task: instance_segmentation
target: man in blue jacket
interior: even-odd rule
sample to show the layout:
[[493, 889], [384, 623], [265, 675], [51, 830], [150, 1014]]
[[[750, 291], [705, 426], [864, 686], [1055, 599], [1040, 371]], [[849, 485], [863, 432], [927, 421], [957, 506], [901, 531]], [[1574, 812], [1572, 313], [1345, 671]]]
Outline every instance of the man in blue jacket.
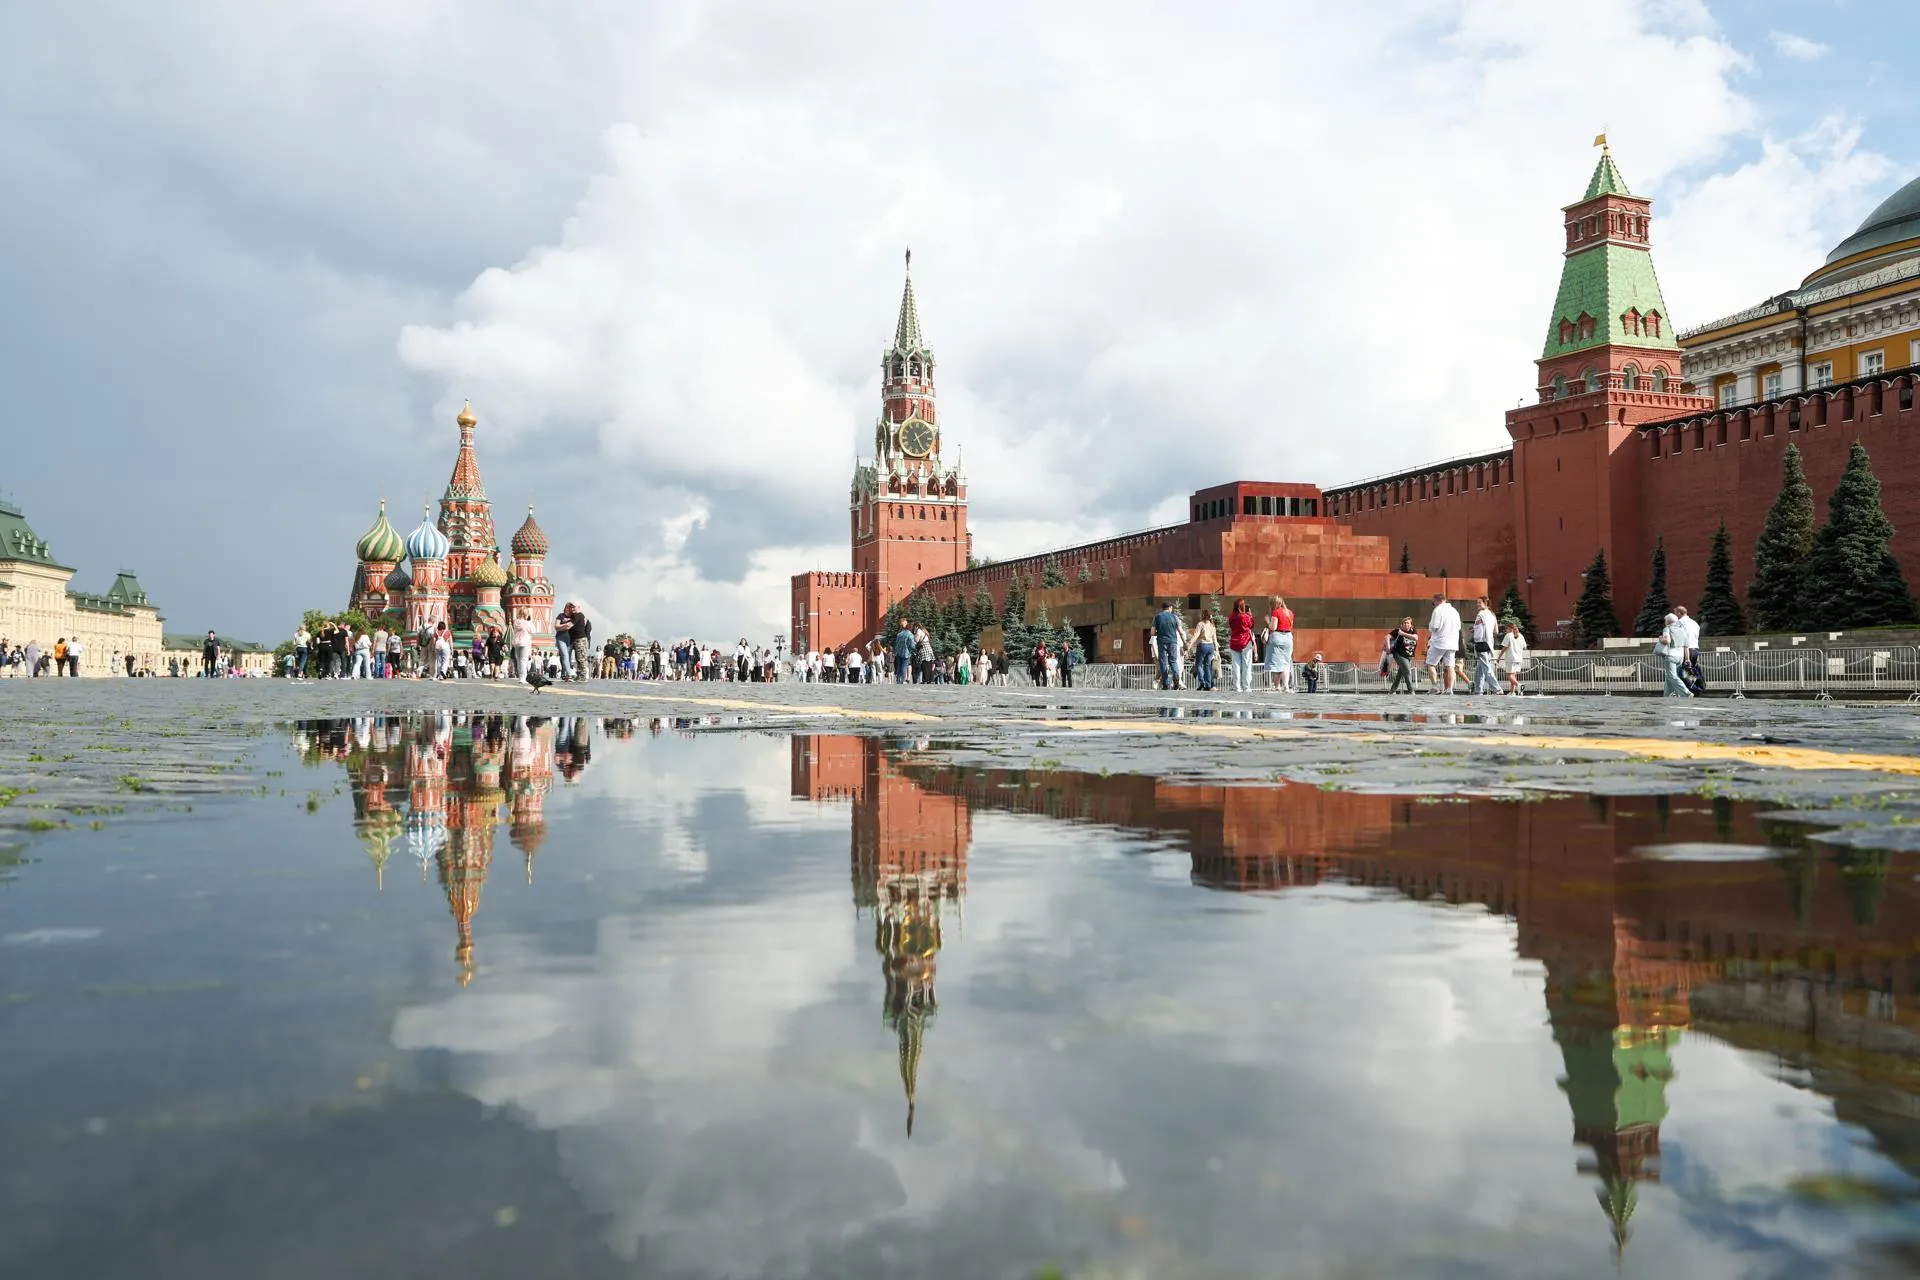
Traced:
[[912, 626], [903, 623], [896, 635], [894, 644], [896, 683], [903, 684], [908, 683], [911, 664], [915, 653], [916, 640]]
[[1178, 687], [1181, 661], [1181, 638], [1182, 624], [1172, 602], [1167, 602], [1153, 620], [1161, 688], [1171, 690]]

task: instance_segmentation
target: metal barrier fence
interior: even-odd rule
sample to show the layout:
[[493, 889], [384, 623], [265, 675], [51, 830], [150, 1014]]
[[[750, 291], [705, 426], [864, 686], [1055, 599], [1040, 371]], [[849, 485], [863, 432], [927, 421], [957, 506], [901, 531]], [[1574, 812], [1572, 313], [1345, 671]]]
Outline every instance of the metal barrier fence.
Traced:
[[[1920, 646], [1836, 646], [1701, 652], [1698, 662], [1710, 696], [1872, 696], [1907, 695], [1920, 701]], [[1522, 688], [1532, 692], [1592, 694], [1660, 694], [1665, 690], [1666, 660], [1645, 651], [1601, 651], [1535, 654], [1522, 674]], [[1092, 663], [1072, 671], [1074, 687], [1108, 690], [1150, 690], [1158, 688], [1158, 668], [1148, 664]], [[1370, 664], [1324, 663], [1323, 692], [1384, 692], [1388, 681]], [[1415, 688], [1423, 693], [1433, 688], [1425, 667], [1414, 666]], [[1034, 683], [1026, 670], [1008, 672], [1007, 683], [1030, 688]], [[1253, 667], [1253, 688], [1269, 688], [1264, 663]], [[1192, 690], [1199, 684], [1191, 660], [1183, 671], [1185, 689]], [[1220, 663], [1214, 685], [1231, 690], [1231, 674]], [[1467, 678], [1455, 683], [1463, 691], [1470, 686], [1474, 664], [1467, 664]], [[1296, 664], [1295, 689], [1306, 687]], [[1500, 686], [1505, 688], [1505, 673], [1498, 673]]]

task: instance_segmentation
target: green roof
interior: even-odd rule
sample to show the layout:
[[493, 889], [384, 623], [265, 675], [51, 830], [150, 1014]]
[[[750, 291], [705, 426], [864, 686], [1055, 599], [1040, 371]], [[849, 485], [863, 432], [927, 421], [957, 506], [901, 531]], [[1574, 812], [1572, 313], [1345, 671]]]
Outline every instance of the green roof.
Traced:
[[131, 571], [121, 570], [106, 593], [106, 598], [125, 606], [153, 607], [149, 598]]
[[1583, 200], [1590, 200], [1605, 194], [1632, 195], [1607, 149], [1603, 148], [1603, 153], [1591, 179]]
[[48, 544], [37, 536], [25, 520], [22, 510], [12, 502], [0, 501], [0, 561], [24, 562], [71, 571], [71, 567], [61, 564], [52, 558]]
[[906, 278], [896, 329], [896, 333], [892, 350], [902, 352], [924, 352], [926, 349], [920, 325], [910, 274]]
[[[1612, 344], [1679, 352], [1650, 253], [1643, 247], [1603, 241], [1567, 256], [1542, 356], [1543, 360], [1586, 349]], [[1629, 311], [1660, 316], [1659, 337], [1630, 332], [1624, 317]], [[1579, 321], [1584, 314], [1595, 321], [1591, 337], [1580, 337]], [[1560, 325], [1563, 320], [1576, 326], [1571, 341], [1560, 343]]]

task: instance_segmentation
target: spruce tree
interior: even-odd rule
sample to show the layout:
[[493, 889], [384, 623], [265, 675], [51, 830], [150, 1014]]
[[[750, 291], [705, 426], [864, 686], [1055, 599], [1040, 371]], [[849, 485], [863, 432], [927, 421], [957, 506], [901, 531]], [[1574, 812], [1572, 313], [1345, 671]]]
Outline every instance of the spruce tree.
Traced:
[[904, 618], [901, 602], [897, 599], [890, 603], [883, 617], [881, 628], [881, 633], [884, 638], [890, 641], [898, 632], [903, 624]]
[[1074, 667], [1078, 667], [1085, 664], [1087, 660], [1084, 648], [1076, 631], [1072, 628], [1067, 619], [1063, 619], [1054, 637], [1054, 647], [1064, 654], [1071, 653]]
[[1536, 642], [1536, 630], [1534, 620], [1516, 581], [1510, 584], [1499, 605], [1498, 619], [1503, 631], [1508, 622], [1518, 622], [1521, 634], [1530, 646]]
[[1665, 619], [1671, 608], [1667, 587], [1667, 572], [1663, 537], [1659, 537], [1653, 552], [1649, 585], [1647, 594], [1633, 624], [1633, 635], [1646, 638], [1658, 637], [1665, 626]]
[[1611, 597], [1611, 586], [1604, 550], [1600, 550], [1585, 573], [1585, 588], [1575, 607], [1574, 618], [1584, 644], [1592, 645], [1603, 639], [1616, 636], [1620, 629], [1615, 609]]
[[1399, 560], [1398, 572], [1402, 573], [1406, 573], [1410, 572], [1410, 546], [1404, 542]]
[[1085, 583], [1091, 581], [1093, 576], [1089, 561], [1081, 560], [1076, 576], [1078, 582]]
[[1003, 630], [1009, 634], [1024, 626], [1027, 598], [1027, 588], [1025, 579], [1017, 576], [1010, 579], [1001, 616]]
[[984, 583], [978, 585], [970, 604], [967, 629], [971, 637], [971, 643], [977, 643], [980, 634], [996, 623], [997, 617], [991, 597]]
[[1894, 530], [1880, 503], [1880, 487], [1864, 445], [1857, 440], [1851, 446], [1847, 466], [1830, 499], [1827, 523], [1815, 535], [1801, 575], [1800, 617], [1804, 626], [1833, 630], [1911, 623], [1916, 619], [1915, 603], [1889, 546]]
[[1066, 579], [1060, 567], [1056, 561], [1049, 559], [1044, 566], [1042, 584], [1044, 588], [1054, 588], [1066, 585]]
[[1804, 474], [1800, 452], [1795, 444], [1784, 451], [1782, 487], [1770, 510], [1755, 549], [1755, 568], [1748, 595], [1754, 629], [1759, 632], [1793, 630], [1801, 626], [1800, 611], [1804, 565], [1813, 543], [1815, 516], [1813, 494]]
[[1729, 536], [1723, 519], [1711, 544], [1704, 589], [1698, 606], [1697, 619], [1704, 634], [1712, 636], [1731, 636], [1745, 634], [1746, 621], [1732, 586], [1732, 567]]

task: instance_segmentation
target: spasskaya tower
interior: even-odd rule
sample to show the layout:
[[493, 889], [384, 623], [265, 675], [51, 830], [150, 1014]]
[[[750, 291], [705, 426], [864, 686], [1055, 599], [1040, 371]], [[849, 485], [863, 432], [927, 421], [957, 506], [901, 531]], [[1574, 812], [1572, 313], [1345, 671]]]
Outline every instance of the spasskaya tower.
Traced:
[[856, 460], [850, 495], [851, 573], [820, 572], [798, 575], [793, 580], [792, 648], [797, 652], [832, 648], [871, 637], [889, 606], [928, 579], [966, 569], [972, 544], [967, 524], [967, 486], [959, 464], [945, 461], [943, 431], [936, 403], [934, 354], [922, 334], [910, 271], [911, 253], [893, 341], [881, 356], [881, 412], [874, 428], [872, 460]]

